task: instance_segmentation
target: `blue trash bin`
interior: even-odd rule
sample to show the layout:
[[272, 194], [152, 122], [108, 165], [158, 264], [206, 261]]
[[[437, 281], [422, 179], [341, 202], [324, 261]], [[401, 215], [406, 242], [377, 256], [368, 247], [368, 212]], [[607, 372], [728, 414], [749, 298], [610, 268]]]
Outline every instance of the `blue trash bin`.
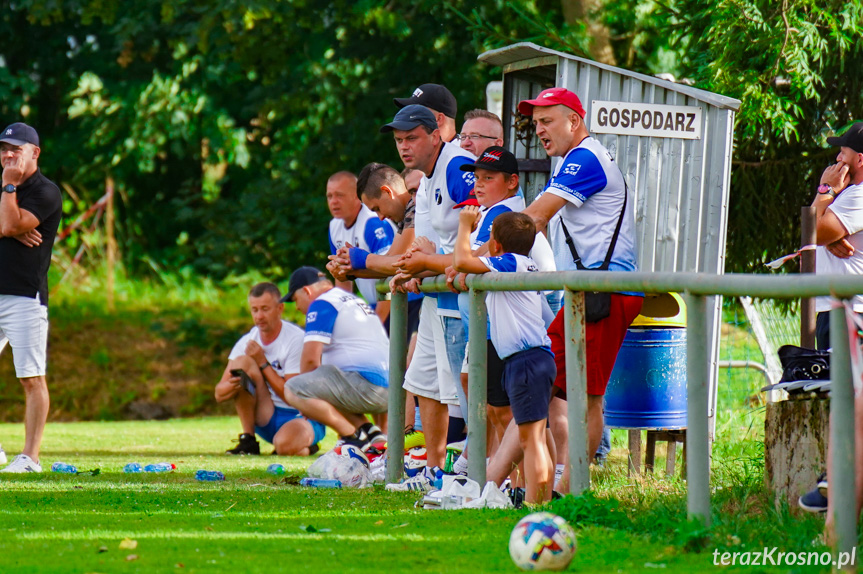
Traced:
[[605, 398], [605, 425], [612, 428], [639, 429], [685, 429], [687, 424], [686, 362], [686, 329], [682, 327], [655, 328], [633, 327], [628, 330], [611, 376]]

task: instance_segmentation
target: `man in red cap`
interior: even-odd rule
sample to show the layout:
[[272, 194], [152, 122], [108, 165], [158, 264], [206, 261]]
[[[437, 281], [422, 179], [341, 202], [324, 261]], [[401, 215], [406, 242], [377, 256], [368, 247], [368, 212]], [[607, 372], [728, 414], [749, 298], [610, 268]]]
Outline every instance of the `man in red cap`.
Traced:
[[[565, 88], [553, 88], [542, 91], [537, 98], [520, 102], [518, 108], [520, 113], [533, 119], [536, 135], [549, 156], [561, 157], [545, 189], [524, 212], [534, 219], [538, 230], [546, 229], [555, 254], [555, 261], [559, 270], [587, 270], [636, 271], [634, 201], [629, 193], [622, 174], [607, 149], [590, 135], [584, 122], [585, 111], [577, 95]], [[614, 293], [597, 301], [586, 301], [587, 313], [586, 337], [588, 412], [588, 454], [596, 453], [603, 429], [603, 397], [618, 353], [629, 326], [641, 310], [642, 293]], [[558, 370], [554, 389], [558, 396], [565, 396], [566, 384], [563, 308], [548, 329]], [[565, 473], [560, 489], [567, 489], [568, 477]]]

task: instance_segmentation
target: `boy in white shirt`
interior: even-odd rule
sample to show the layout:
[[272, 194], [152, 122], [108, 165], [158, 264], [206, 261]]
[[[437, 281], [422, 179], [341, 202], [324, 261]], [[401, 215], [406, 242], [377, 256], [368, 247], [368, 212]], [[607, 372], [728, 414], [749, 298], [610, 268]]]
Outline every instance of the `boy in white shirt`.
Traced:
[[[524, 452], [526, 487], [525, 502], [534, 505], [551, 499], [554, 465], [546, 441], [546, 430], [552, 384], [557, 373], [542, 315], [542, 292], [515, 291], [511, 292], [489, 292], [487, 302], [492, 342], [504, 364], [503, 385], [510, 401], [514, 420], [518, 427], [519, 441]], [[503, 213], [494, 219], [488, 245], [490, 257], [478, 257], [472, 254], [470, 236], [480, 217], [479, 207], [467, 206], [459, 214], [459, 229], [454, 251], [454, 266], [457, 271], [469, 273], [538, 271], [535, 262], [528, 257], [536, 236], [536, 227], [530, 217], [518, 212]]]

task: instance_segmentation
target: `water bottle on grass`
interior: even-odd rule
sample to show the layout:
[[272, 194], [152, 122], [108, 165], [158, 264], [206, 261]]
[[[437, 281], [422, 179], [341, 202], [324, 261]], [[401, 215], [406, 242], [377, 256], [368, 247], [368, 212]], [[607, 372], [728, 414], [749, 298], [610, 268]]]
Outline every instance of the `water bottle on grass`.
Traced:
[[143, 468], [138, 462], [134, 462], [125, 465], [123, 469], [123, 473], [139, 473], [143, 472]]
[[224, 481], [225, 477], [223, 473], [219, 471], [210, 471], [201, 469], [197, 471], [195, 475], [196, 480], [201, 481]]
[[306, 477], [300, 480], [300, 486], [324, 488], [341, 488], [342, 484], [341, 481], [333, 479], [326, 479]]
[[282, 464], [275, 463], [268, 466], [267, 471], [269, 473], [278, 476], [285, 475], [285, 468]]
[[52, 472], [76, 474], [79, 470], [73, 465], [61, 462], [54, 462], [51, 468]]
[[163, 462], [161, 463], [149, 464], [144, 467], [142, 471], [150, 473], [170, 472], [176, 469], [176, 466], [171, 463]]

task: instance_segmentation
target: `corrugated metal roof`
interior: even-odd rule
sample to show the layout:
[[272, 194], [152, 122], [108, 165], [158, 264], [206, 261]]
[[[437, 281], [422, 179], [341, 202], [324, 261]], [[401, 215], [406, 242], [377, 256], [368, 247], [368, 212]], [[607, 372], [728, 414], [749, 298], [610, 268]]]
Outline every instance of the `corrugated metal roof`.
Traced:
[[664, 89], [674, 91], [710, 104], [720, 108], [738, 110], [741, 102], [736, 99], [650, 76], [604, 64], [562, 52], [553, 50], [528, 42], [514, 44], [503, 48], [485, 52], [478, 57], [479, 61], [496, 66], [503, 66], [535, 58], [550, 56], [555, 56], [575, 61], [636, 79], [643, 82], [656, 85]]

